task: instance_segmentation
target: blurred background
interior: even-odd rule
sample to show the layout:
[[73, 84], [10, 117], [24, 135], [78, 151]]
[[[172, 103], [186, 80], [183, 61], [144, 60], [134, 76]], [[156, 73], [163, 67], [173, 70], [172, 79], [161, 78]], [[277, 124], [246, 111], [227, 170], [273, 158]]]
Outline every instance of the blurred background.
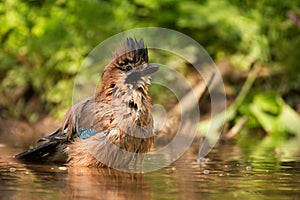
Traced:
[[[275, 156], [299, 154], [300, 142], [300, 68], [299, 64], [300, 52], [300, 1], [264, 0], [259, 1], [241, 0], [207, 0], [198, 1], [176, 0], [154, 0], [150, 1], [136, 0], [127, 1], [117, 0], [109, 1], [91, 0], [5, 0], [0, 2], [0, 133], [1, 144], [7, 142], [13, 146], [28, 146], [36, 144], [34, 139], [55, 129], [59, 125], [59, 121], [71, 105], [74, 80], [83, 60], [88, 53], [102, 41], [115, 34], [132, 28], [152, 26], [173, 29], [190, 36], [205, 48], [220, 70], [224, 80], [228, 102], [228, 113], [222, 139], [247, 148], [250, 153]], [[152, 100], [171, 107], [176, 102], [169, 102], [167, 97], [158, 87], [151, 89]], [[173, 66], [187, 76], [192, 73], [192, 67], [187, 63], [178, 63]], [[209, 116], [208, 102], [206, 98], [199, 108]], [[199, 122], [199, 132], [204, 129], [206, 121]], [[165, 56], [165, 63], [172, 62], [172, 57]]]

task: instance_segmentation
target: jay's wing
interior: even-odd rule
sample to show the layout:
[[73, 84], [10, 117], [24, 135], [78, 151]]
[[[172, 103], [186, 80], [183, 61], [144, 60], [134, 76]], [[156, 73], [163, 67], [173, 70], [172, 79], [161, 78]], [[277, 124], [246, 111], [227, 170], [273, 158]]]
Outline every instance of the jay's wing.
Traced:
[[73, 140], [77, 137], [84, 139], [88, 137], [93, 135], [102, 129], [99, 123], [98, 118], [101, 107], [97, 104], [95, 102], [94, 98], [88, 98], [74, 105], [66, 114], [63, 120], [62, 126], [57, 130], [48, 136], [40, 139], [39, 141], [47, 141], [60, 140], [65, 142], [69, 142]]
[[95, 102], [94, 98], [90, 97], [80, 102], [75, 105], [67, 112], [65, 116], [61, 127], [48, 136], [43, 138], [39, 139], [39, 142], [44, 141], [44, 143], [34, 148], [14, 156], [15, 158], [26, 161], [32, 162], [59, 161], [63, 162], [67, 159], [67, 155], [65, 150], [68, 143], [72, 141], [77, 137], [84, 139], [89, 137], [101, 131], [103, 127], [100, 127], [100, 124], [98, 120], [99, 116], [100, 116], [101, 104]]

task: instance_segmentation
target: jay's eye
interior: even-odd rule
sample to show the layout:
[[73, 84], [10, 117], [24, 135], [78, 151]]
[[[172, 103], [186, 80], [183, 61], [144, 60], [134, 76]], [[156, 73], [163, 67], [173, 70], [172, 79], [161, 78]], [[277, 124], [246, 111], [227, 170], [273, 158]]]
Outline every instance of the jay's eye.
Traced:
[[133, 69], [132, 68], [130, 65], [129, 66], [128, 64], [125, 68], [126, 73], [127, 72]]

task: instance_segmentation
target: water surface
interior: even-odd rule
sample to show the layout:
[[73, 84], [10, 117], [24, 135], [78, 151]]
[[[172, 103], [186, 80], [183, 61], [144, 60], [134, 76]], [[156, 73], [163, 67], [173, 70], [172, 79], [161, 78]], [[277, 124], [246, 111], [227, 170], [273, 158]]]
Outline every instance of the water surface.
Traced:
[[169, 166], [160, 170], [149, 173], [129, 173], [103, 168], [99, 169], [93, 168], [68, 168], [61, 165], [33, 165], [18, 163], [10, 157], [21, 150], [9, 148], [5, 145], [1, 145], [0, 150], [0, 199], [116, 199], [140, 199], [144, 200], [153, 199], [268, 199], [300, 199], [300, 157], [287, 158], [283, 160], [273, 156], [266, 158], [250, 158], [244, 155], [243, 151], [236, 145], [220, 145], [216, 148], [207, 156], [206, 161], [201, 164], [196, 161], [197, 155], [195, 150], [189, 150], [178, 160]]

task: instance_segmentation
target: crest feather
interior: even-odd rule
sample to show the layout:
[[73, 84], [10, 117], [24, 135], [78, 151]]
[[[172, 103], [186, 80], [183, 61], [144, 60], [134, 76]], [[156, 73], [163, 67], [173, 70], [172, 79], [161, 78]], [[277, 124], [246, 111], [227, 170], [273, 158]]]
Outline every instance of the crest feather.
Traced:
[[147, 48], [144, 43], [143, 39], [140, 39], [140, 41], [138, 41], [134, 38], [129, 37], [117, 51], [113, 52], [113, 54], [114, 58], [118, 61], [121, 61], [125, 59], [129, 59], [133, 61], [133, 62], [137, 62], [141, 61], [148, 62], [148, 52]]

